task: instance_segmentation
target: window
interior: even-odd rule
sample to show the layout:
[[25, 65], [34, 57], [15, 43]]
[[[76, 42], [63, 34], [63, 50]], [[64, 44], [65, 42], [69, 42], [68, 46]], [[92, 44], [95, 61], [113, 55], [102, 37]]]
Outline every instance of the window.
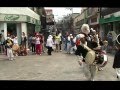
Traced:
[[91, 18], [91, 23], [97, 22], [97, 17], [93, 18]]

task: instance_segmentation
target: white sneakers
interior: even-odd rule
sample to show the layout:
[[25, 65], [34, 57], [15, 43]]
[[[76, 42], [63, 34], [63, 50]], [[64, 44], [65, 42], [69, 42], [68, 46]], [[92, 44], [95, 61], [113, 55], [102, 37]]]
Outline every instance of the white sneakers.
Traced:
[[10, 61], [15, 60], [15, 58], [9, 58]]

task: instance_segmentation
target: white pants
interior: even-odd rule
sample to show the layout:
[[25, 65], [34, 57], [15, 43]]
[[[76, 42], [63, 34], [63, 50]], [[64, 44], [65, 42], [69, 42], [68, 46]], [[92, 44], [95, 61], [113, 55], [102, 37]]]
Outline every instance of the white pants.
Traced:
[[[95, 65], [89, 65], [84, 62], [83, 62], [81, 66], [83, 70], [83, 72], [85, 76], [88, 80], [92, 80], [93, 81], [95, 77], [97, 70], [97, 66]], [[83, 60], [83, 57], [78, 55], [77, 56], [77, 60], [79, 61]]]
[[115, 70], [116, 70], [117, 75], [120, 81], [120, 68], [116, 68]]
[[95, 77], [97, 70], [97, 66], [95, 65], [89, 65], [85, 63], [83, 63], [83, 71], [85, 75], [85, 76], [88, 80], [92, 80], [93, 81]]
[[70, 43], [67, 43], [67, 53], [70, 53], [71, 45]]
[[7, 55], [9, 59], [10, 60], [14, 58], [14, 57], [13, 53], [12, 48], [7, 48]]

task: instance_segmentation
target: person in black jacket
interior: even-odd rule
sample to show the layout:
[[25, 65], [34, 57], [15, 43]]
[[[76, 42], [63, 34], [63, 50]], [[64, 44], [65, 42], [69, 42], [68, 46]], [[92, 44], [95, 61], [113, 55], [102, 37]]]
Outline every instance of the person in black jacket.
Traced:
[[114, 57], [113, 67], [116, 71], [117, 75], [117, 77], [120, 81], [120, 44], [117, 44], [117, 51]]

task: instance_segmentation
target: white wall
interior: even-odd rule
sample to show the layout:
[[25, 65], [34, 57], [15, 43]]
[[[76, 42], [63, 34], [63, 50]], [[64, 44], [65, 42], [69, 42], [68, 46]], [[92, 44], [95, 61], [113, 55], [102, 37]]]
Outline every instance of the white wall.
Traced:
[[84, 12], [74, 18], [74, 22], [73, 20], [74, 26], [76, 26], [75, 23], [83, 19], [84, 19], [84, 14], [85, 16]]
[[0, 25], [0, 34], [2, 29], [3, 31], [4, 29], [4, 23], [1, 22]]
[[21, 31], [21, 23], [17, 23], [16, 28], [17, 32], [18, 44], [21, 44], [21, 34], [22, 36]]
[[40, 20], [39, 15], [37, 14], [29, 8], [27, 7], [0, 7], [0, 13], [5, 14], [14, 14], [27, 15], [34, 18], [38, 20]]
[[4, 23], [4, 36], [6, 40], [7, 38], [7, 23]]
[[112, 13], [108, 15], [104, 16], [104, 18], [108, 18], [112, 15], [116, 16], [114, 17], [119, 17], [120, 15], [120, 11], [114, 13]]

